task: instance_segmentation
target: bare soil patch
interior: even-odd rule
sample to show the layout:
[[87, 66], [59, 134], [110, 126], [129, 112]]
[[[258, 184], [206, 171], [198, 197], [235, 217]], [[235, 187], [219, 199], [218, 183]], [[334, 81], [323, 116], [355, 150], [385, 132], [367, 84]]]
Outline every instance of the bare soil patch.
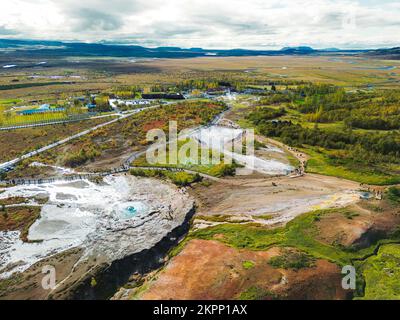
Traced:
[[209, 185], [199, 184], [193, 187], [190, 192], [197, 200], [199, 208], [197, 214], [203, 216], [217, 215], [246, 216], [261, 216], [272, 215], [276, 217], [283, 214], [287, 216], [283, 222], [299, 214], [318, 209], [322, 206], [334, 207], [347, 205], [347, 202], [357, 201], [358, 197], [353, 192], [358, 189], [359, 185], [353, 182], [334, 178], [314, 175], [307, 175], [303, 177], [296, 178], [282, 177], [275, 178], [261, 177], [256, 175], [249, 177], [237, 177], [229, 179], [229, 183], [220, 182], [216, 182]]
[[346, 295], [340, 287], [340, 272], [337, 266], [327, 261], [317, 260], [314, 266], [296, 271], [280, 269], [276, 269], [269, 264], [270, 259], [280, 254], [281, 249], [275, 248], [265, 251], [237, 250], [215, 241], [191, 240], [180, 253], [169, 262], [167, 266], [148, 283], [143, 286], [148, 289], [136, 297], [143, 299], [153, 300], [162, 299], [209, 299], [216, 299], [229, 300], [245, 298], [269, 300], [277, 298], [286, 299], [345, 299]]
[[[39, 262], [32, 266], [23, 273], [16, 273], [11, 278], [0, 280], [0, 300], [20, 300], [33, 299], [38, 300], [49, 299], [49, 294], [53, 291], [43, 289], [42, 284], [43, 277], [46, 275], [42, 273], [43, 267], [47, 265], [55, 266], [56, 274], [56, 279], [58, 286], [58, 291], [65, 288], [63, 281], [69, 277], [72, 271], [75, 276], [75, 282], [79, 277], [83, 276], [85, 270], [75, 270], [74, 265], [80, 260], [82, 253], [82, 249], [75, 248], [50, 257]], [[74, 283], [74, 281], [67, 281], [67, 287]]]
[[400, 214], [399, 209], [385, 201], [380, 201], [375, 200], [371, 201], [362, 201], [358, 204], [350, 207], [344, 212], [333, 212], [322, 216], [320, 221], [316, 223], [318, 230], [318, 234], [317, 239], [322, 242], [327, 244], [340, 245], [347, 247], [354, 246], [358, 248], [364, 248], [369, 246], [378, 240], [386, 237], [397, 228], [400, 223]]

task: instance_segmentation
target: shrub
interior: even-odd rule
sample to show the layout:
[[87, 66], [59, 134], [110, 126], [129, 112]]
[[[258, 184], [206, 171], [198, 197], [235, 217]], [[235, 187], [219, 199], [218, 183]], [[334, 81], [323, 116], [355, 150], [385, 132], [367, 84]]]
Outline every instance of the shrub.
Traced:
[[100, 152], [93, 147], [88, 147], [90, 148], [84, 148], [77, 152], [72, 153], [65, 158], [64, 163], [65, 165], [74, 168], [72, 167], [77, 167], [84, 164], [88, 161], [92, 161], [101, 154]]
[[269, 291], [262, 288], [256, 286], [252, 286], [240, 294], [239, 299], [242, 300], [257, 300], [272, 299], [277, 298], [275, 294]]
[[400, 202], [400, 188], [396, 187], [390, 187], [387, 192], [388, 197], [390, 201], [395, 202]]
[[209, 174], [213, 176], [220, 177], [230, 176], [234, 176], [236, 172], [236, 168], [239, 166], [236, 164], [232, 164], [228, 165], [228, 164], [221, 163], [221, 164], [215, 166], [211, 168]]
[[202, 180], [201, 176], [197, 173], [195, 174], [191, 174], [184, 172], [177, 172], [175, 173], [165, 172], [165, 176], [169, 178], [175, 185], [180, 186], [187, 186], [193, 183], [198, 182]]
[[255, 264], [253, 261], [244, 261], [242, 264], [243, 268], [247, 270], [254, 268]]
[[92, 288], [96, 286], [97, 284], [97, 282], [95, 278], [93, 276], [90, 283], [90, 284]]
[[136, 168], [130, 170], [130, 173], [135, 176], [142, 177], [164, 178], [168, 178], [171, 182], [180, 187], [192, 185], [190, 184], [201, 181], [202, 177], [198, 174], [190, 174], [186, 172], [174, 172], [157, 170], [149, 169], [134, 169]]
[[306, 253], [295, 251], [289, 249], [285, 249], [282, 255], [275, 257], [271, 258], [269, 262], [270, 265], [275, 268], [289, 269], [298, 270], [311, 267], [314, 265], [315, 259]]

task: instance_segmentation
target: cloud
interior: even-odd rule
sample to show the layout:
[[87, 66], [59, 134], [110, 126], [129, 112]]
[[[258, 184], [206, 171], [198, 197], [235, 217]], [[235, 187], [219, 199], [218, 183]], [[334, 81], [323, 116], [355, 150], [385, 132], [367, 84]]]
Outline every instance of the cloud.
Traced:
[[[259, 48], [275, 48], [294, 45], [311, 45], [317, 47], [367, 47], [399, 45], [400, 39], [400, 6], [398, 1], [352, 0], [212, 0], [85, 0], [13, 0], [0, 2], [0, 19], [3, 25], [0, 29], [0, 35], [8, 37], [21, 36], [31, 38], [94, 41], [105, 40], [127, 42], [151, 46], [166, 45], [188, 47], [231, 48], [236, 47]], [[2, 35], [1, 30], [12, 32]]]
[[71, 22], [71, 29], [75, 32], [100, 31], [113, 31], [117, 30], [121, 28], [123, 24], [122, 20], [116, 15], [111, 14], [99, 11], [100, 10], [85, 8], [80, 9], [74, 9], [69, 13], [69, 17]]
[[11, 35], [13, 36], [18, 34], [18, 32], [14, 30], [6, 28], [5, 26], [0, 25], [0, 36], [11, 36]]

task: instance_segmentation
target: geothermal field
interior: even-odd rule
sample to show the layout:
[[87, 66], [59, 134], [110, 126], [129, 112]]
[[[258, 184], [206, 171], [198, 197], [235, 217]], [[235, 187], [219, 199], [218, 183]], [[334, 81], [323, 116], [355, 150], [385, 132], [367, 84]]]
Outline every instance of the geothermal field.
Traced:
[[9, 188], [0, 194], [0, 199], [12, 197], [21, 197], [30, 199], [30, 205], [38, 205], [36, 199], [48, 199], [42, 207], [40, 217], [29, 229], [28, 242], [22, 242], [19, 231], [0, 231], [0, 277], [5, 278], [16, 272], [22, 272], [41, 259], [54, 255], [69, 249], [78, 247], [84, 249], [83, 259], [88, 256], [99, 256], [104, 261], [111, 262], [153, 246], [171, 231], [182, 223], [193, 206], [193, 202], [187, 194], [171, 185], [149, 179], [137, 178], [126, 175], [107, 176], [100, 185], [86, 180], [80, 181], [51, 183], [34, 186], [17, 186]]

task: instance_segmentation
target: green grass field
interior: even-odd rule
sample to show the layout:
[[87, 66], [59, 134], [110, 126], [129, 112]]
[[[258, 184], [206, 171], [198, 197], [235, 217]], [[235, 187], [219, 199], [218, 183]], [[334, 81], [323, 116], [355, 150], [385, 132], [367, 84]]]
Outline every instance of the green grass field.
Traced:
[[22, 100], [20, 99], [0, 99], [0, 107], [5, 107], [7, 108], [22, 102]]
[[63, 112], [50, 112], [48, 113], [28, 115], [18, 115], [14, 114], [9, 117], [3, 117], [3, 119], [0, 119], [0, 126], [5, 126], [3, 127], [10, 126], [23, 125], [55, 121], [68, 120], [68, 116]]
[[333, 210], [346, 210], [344, 209], [327, 210], [317, 211], [303, 215], [288, 223], [286, 227], [275, 229], [267, 229], [262, 226], [251, 224], [246, 225], [230, 224], [223, 224], [213, 227], [193, 232], [189, 237], [198, 238], [206, 240], [210, 240], [215, 239], [215, 235], [221, 234], [225, 237], [217, 239], [226, 244], [239, 249], [244, 248], [254, 250], [266, 250], [274, 246], [290, 247], [294, 247], [311, 255], [316, 258], [325, 259], [341, 265], [345, 265], [351, 263], [352, 259], [361, 258], [373, 252], [375, 246], [356, 252], [346, 251], [339, 247], [325, 244], [316, 240], [317, 231], [314, 222], [322, 215], [330, 213]]
[[365, 287], [365, 295], [362, 299], [369, 300], [400, 300], [400, 245], [396, 244], [390, 244], [381, 247], [377, 255], [367, 259], [363, 267], [363, 272], [365, 279], [366, 286]]
[[[178, 168], [190, 170], [201, 173], [216, 177], [220, 177], [234, 174], [235, 168], [238, 166], [234, 163], [225, 165], [223, 155], [221, 154], [219, 159], [219, 163], [213, 164], [212, 161], [212, 151], [210, 150], [202, 149], [198, 147], [198, 153], [197, 158], [190, 154], [189, 149], [186, 153], [186, 158], [177, 156], [176, 162], [170, 160], [169, 150], [167, 146], [167, 151], [159, 154], [165, 156], [165, 161], [158, 162], [154, 164], [148, 162], [145, 155], [135, 160], [133, 164], [134, 166], [145, 167], [155, 167]], [[179, 141], [178, 144], [178, 153], [189, 140]], [[206, 159], [210, 164], [204, 164], [201, 157], [204, 153]], [[197, 143], [194, 144], [198, 146]]]
[[326, 151], [322, 152], [318, 152], [317, 150], [324, 150], [320, 148], [314, 148], [309, 147], [301, 149], [311, 157], [307, 164], [307, 172], [320, 174], [329, 176], [333, 176], [358, 182], [365, 184], [378, 185], [391, 185], [400, 183], [400, 176], [395, 174], [388, 174], [366, 166], [355, 166], [349, 167], [334, 165], [330, 164], [327, 156], [326, 155]]

